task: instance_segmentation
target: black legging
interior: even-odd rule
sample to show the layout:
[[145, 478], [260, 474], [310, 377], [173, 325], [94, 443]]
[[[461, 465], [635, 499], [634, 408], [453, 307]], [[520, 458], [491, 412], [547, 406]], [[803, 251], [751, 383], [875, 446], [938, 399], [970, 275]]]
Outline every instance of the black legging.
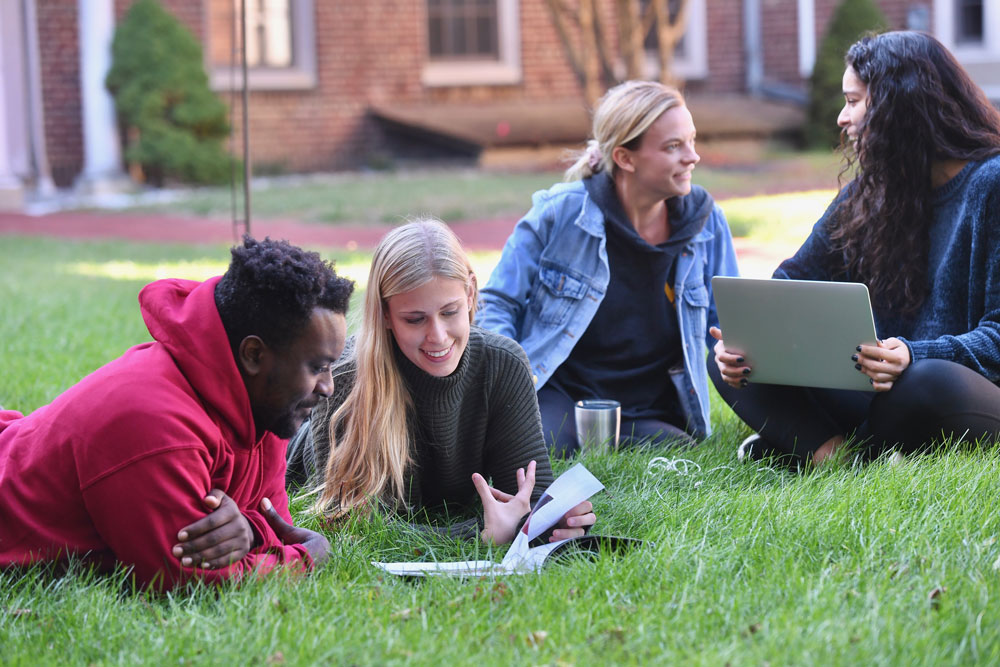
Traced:
[[920, 450], [932, 441], [950, 437], [967, 441], [996, 441], [1000, 436], [1000, 387], [964, 365], [938, 359], [925, 359], [912, 363], [898, 378], [890, 391], [875, 393], [752, 383], [739, 390], [722, 381], [713, 351], [707, 358], [708, 372], [720, 395], [739, 417], [775, 449], [803, 460], [809, 460], [813, 452], [833, 436], [854, 434], [856, 442], [867, 443], [868, 453], [873, 455], [888, 448], [909, 452]]
[[[546, 386], [540, 389], [537, 393], [545, 442], [553, 458], [567, 458], [579, 451], [574, 414], [574, 401], [556, 389]], [[624, 448], [652, 445], [657, 446], [692, 446], [697, 442], [681, 428], [667, 422], [655, 419], [629, 419], [621, 417], [619, 447]]]

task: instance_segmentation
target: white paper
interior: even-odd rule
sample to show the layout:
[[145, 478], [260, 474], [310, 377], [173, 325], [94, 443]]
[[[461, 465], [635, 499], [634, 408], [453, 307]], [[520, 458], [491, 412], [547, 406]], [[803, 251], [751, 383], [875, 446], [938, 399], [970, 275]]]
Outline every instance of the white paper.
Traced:
[[391, 574], [406, 576], [449, 575], [458, 576], [487, 576], [493, 574], [504, 574], [500, 565], [492, 561], [478, 560], [476, 561], [442, 562], [408, 562], [386, 563], [373, 562], [373, 564]]
[[578, 462], [558, 478], [547, 488], [532, 510], [501, 563], [489, 561], [372, 563], [389, 573], [404, 576], [424, 576], [439, 575], [462, 576], [483, 576], [530, 573], [540, 570], [546, 559], [551, 553], [570, 540], [563, 540], [532, 548], [528, 546], [531, 541], [551, 528], [571, 509], [604, 488], [603, 484]]
[[[581, 463], [577, 463], [558, 478], [546, 489], [515, 538], [501, 564], [510, 571], [519, 569], [538, 570], [547, 556], [564, 541], [541, 546], [533, 549], [528, 546], [531, 541], [551, 528], [571, 509], [605, 487]], [[547, 550], [532, 555], [535, 550]]]

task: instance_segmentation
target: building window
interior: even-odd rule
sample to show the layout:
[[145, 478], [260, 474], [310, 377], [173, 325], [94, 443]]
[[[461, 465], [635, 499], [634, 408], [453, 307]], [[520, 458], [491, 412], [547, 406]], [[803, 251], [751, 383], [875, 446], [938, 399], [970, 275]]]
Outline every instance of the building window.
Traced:
[[[706, 0], [688, 0], [689, 4], [686, 30], [683, 36], [675, 46], [672, 67], [674, 74], [683, 79], [697, 79], [706, 77], [708, 73], [706, 29]], [[647, 52], [646, 62], [648, 76], [657, 77], [659, 73], [659, 61], [656, 54], [659, 43], [655, 25], [653, 25], [644, 40], [644, 46]], [[669, 0], [669, 10], [672, 16], [676, 15], [680, 4], [679, 0]], [[640, 5], [644, 12], [650, 0], [641, 0]]]
[[429, 54], [432, 59], [499, 58], [499, 33], [496, 0], [428, 0], [428, 34]]
[[518, 0], [426, 0], [427, 60], [422, 72], [422, 82], [428, 86], [506, 85], [519, 83], [521, 79], [519, 11]]
[[[290, 67], [293, 62], [290, 0], [245, 0], [247, 16], [246, 41], [247, 62], [249, 67]], [[234, 0], [237, 15], [242, 0]]]
[[241, 4], [246, 6], [246, 55], [248, 71], [248, 86], [252, 89], [303, 89], [316, 87], [316, 56], [313, 0], [208, 0], [205, 4], [207, 15], [207, 59], [213, 87], [219, 91], [241, 86], [240, 64]]
[[956, 0], [955, 40], [956, 44], [982, 44], [984, 35], [984, 5], [983, 0]]

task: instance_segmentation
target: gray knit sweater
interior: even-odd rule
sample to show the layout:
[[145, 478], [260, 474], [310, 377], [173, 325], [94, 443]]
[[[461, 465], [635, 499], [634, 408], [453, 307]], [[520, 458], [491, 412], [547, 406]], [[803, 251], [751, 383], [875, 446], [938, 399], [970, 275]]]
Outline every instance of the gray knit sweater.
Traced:
[[[533, 503], [553, 480], [548, 456], [544, 443], [537, 403], [526, 355], [514, 341], [472, 325], [467, 346], [456, 370], [448, 377], [436, 378], [419, 369], [396, 347], [394, 356], [415, 405], [410, 420], [410, 446], [414, 464], [408, 476], [408, 501], [413, 509], [427, 508], [472, 509], [481, 514], [479, 498], [470, 476], [477, 471], [497, 488], [512, 494], [517, 491], [516, 470], [535, 460], [537, 465]], [[334, 369], [335, 395], [319, 404], [313, 411], [308, 437], [289, 450], [288, 481], [316, 480], [325, 468], [330, 446], [329, 418], [344, 401], [355, 384], [356, 365], [352, 354], [340, 361]], [[475, 524], [457, 532], [473, 532]]]

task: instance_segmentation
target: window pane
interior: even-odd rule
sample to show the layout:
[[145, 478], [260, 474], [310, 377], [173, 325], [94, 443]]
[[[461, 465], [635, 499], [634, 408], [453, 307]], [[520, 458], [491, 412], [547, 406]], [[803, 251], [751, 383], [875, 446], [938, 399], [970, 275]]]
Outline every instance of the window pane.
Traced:
[[[659, 47], [659, 37], [657, 33], [655, 21], [649, 31], [645, 36], [643, 42], [644, 49], [648, 51], [656, 51]], [[671, 17], [675, 17], [679, 9], [679, 4], [678, 0], [669, 0], [668, 5], [668, 10]], [[685, 38], [682, 36], [675, 46], [674, 52], [676, 56], [684, 53], [685, 45]], [[641, 11], [644, 13], [649, 4], [650, 0], [640, 0]]]
[[466, 34], [464, 17], [453, 15], [449, 23], [450, 31], [450, 47], [450, 52], [460, 56], [468, 53], [468, 47], [466, 41]]
[[431, 57], [441, 59], [455, 59], [491, 57], [498, 57], [498, 45], [497, 0], [428, 0], [428, 50]]
[[965, 43], [972, 42], [983, 43], [983, 0], [958, 0], [956, 7], [957, 14], [956, 29], [956, 41]]
[[485, 55], [496, 55], [496, 23], [488, 17], [479, 17], [476, 21], [476, 52]]
[[268, 66], [275, 67], [289, 67], [292, 63], [292, 36], [289, 0], [267, 0], [263, 18], [266, 34], [266, 54], [265, 61]]
[[[252, 67], [268, 67], [285, 68], [293, 65], [293, 42], [290, 0], [246, 0], [246, 52], [247, 64]], [[242, 0], [233, 0], [237, 17]]]
[[429, 19], [428, 31], [429, 29], [429, 49], [431, 57], [439, 56], [445, 53], [443, 38], [442, 22], [440, 18], [434, 17]]

